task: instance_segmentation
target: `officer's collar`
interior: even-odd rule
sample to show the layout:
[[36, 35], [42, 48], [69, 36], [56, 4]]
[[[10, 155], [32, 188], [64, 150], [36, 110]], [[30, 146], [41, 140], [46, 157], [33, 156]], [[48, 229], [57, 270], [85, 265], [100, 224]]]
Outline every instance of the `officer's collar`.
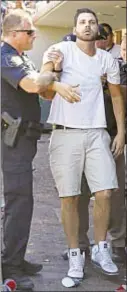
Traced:
[[16, 49], [10, 44], [6, 42], [3, 42], [3, 46], [4, 44], [6, 48], [16, 53], [16, 54], [20, 56], [24, 55], [24, 52], [20, 55]]
[[108, 52], [110, 52], [113, 48], [115, 45], [115, 43], [113, 43], [111, 47], [105, 50]]

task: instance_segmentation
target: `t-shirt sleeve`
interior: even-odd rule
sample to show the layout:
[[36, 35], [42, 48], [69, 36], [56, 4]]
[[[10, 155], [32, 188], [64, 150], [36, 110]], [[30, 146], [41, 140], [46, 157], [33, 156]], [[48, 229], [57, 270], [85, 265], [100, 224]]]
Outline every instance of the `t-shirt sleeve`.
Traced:
[[1, 57], [1, 77], [5, 80], [12, 86], [16, 89], [18, 89], [19, 82], [20, 82], [22, 78], [23, 78], [31, 73], [30, 71], [25, 65], [21, 57], [17, 55], [7, 54], [2, 54]]
[[109, 83], [116, 84], [120, 84], [120, 73], [118, 61], [112, 57], [112, 56], [109, 52], [107, 55], [107, 80]]
[[43, 59], [43, 64], [45, 64], [51, 61], [48, 59], [48, 52], [49, 52], [53, 49], [51, 48], [55, 48], [57, 51], [57, 49], [61, 51], [64, 55], [64, 59], [66, 56], [67, 46], [67, 42], [62, 42], [55, 44], [51, 46], [44, 52]]

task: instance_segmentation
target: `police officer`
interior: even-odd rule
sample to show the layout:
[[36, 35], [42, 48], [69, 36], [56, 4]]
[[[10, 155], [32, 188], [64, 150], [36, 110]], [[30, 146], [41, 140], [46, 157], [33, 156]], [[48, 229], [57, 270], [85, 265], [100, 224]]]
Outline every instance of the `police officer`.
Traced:
[[120, 46], [119, 44], [115, 44], [114, 41], [114, 36], [112, 27], [107, 23], [101, 23], [102, 27], [103, 26], [107, 33], [106, 51], [110, 52], [112, 54], [113, 58], [114, 58], [118, 59], [120, 56]]
[[[36, 153], [37, 147], [37, 140], [41, 134], [40, 122], [40, 109], [38, 93], [45, 95], [46, 89], [49, 93], [54, 90], [60, 92], [64, 98], [70, 102], [74, 102], [79, 99], [74, 89], [70, 86], [54, 82], [55, 78], [54, 73], [37, 73], [32, 63], [23, 52], [32, 48], [35, 37], [35, 30], [30, 15], [22, 9], [12, 11], [4, 17], [3, 28], [3, 32], [4, 42], [1, 49], [1, 64], [2, 68], [1, 72], [2, 80], [2, 130], [2, 164], [4, 188], [5, 210], [4, 224], [3, 228], [4, 232], [4, 249], [2, 255], [2, 269], [3, 279], [12, 278], [16, 281], [18, 289], [27, 291], [27, 289], [32, 290], [34, 285], [27, 275], [32, 275], [38, 272], [42, 269], [42, 265], [29, 263], [24, 259], [29, 236], [33, 207], [32, 180], [32, 161]], [[20, 121], [18, 130], [14, 127], [16, 121]], [[12, 134], [7, 135], [8, 128], [12, 126]], [[18, 132], [15, 141], [12, 140], [15, 130]]]

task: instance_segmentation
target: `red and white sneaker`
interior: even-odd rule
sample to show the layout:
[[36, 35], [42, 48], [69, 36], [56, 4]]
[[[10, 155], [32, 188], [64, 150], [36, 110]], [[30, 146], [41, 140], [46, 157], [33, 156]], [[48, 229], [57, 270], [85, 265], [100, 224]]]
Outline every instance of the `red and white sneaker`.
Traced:
[[127, 291], [127, 285], [122, 285], [116, 289], [115, 292], [120, 291]]
[[1, 291], [6, 292], [10, 292], [15, 291], [17, 287], [16, 282], [12, 279], [9, 279], [5, 280], [5, 281], [2, 287], [3, 290]]

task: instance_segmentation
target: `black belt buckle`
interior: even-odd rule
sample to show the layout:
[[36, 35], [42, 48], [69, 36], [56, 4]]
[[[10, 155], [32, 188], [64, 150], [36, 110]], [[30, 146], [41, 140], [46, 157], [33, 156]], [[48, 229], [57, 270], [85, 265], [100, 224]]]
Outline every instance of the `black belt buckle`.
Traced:
[[65, 129], [67, 128], [61, 125], [54, 125], [54, 129]]

